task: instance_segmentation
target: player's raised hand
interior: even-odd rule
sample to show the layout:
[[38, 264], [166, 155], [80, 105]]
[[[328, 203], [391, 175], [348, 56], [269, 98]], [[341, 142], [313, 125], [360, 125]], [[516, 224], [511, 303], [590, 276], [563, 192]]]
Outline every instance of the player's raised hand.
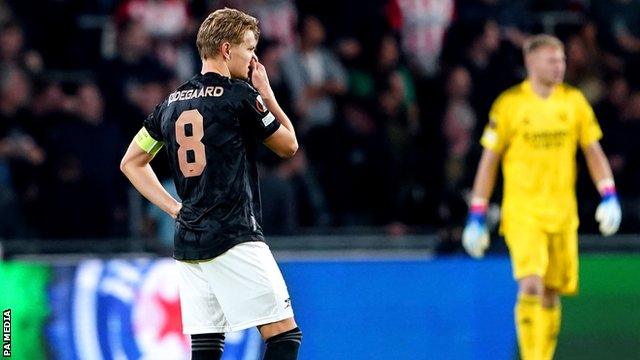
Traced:
[[487, 206], [485, 202], [484, 204], [472, 204], [470, 208], [468, 219], [462, 235], [462, 244], [468, 254], [475, 258], [482, 258], [489, 245], [489, 235], [486, 220]]
[[260, 94], [264, 98], [271, 98], [274, 96], [271, 88], [269, 82], [265, 67], [258, 61], [257, 57], [254, 56], [251, 60], [250, 64], [251, 74], [251, 82], [254, 87]]
[[613, 181], [610, 185], [606, 186], [602, 191], [602, 200], [595, 213], [595, 218], [599, 223], [600, 232], [605, 236], [609, 236], [615, 234], [619, 228], [621, 220], [621, 209]]

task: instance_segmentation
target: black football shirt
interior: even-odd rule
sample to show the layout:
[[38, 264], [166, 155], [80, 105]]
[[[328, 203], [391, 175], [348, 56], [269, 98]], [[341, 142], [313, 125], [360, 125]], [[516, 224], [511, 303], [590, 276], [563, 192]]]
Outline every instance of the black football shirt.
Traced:
[[265, 241], [261, 225], [261, 207], [256, 160], [257, 147], [279, 128], [280, 124], [266, 108], [257, 91], [245, 81], [233, 79], [214, 73], [196, 75], [169, 95], [144, 122], [144, 127], [155, 140], [164, 142], [175, 184], [183, 206], [176, 220], [176, 225], [174, 257], [179, 260], [202, 260], [214, 258], [240, 243], [252, 241]]

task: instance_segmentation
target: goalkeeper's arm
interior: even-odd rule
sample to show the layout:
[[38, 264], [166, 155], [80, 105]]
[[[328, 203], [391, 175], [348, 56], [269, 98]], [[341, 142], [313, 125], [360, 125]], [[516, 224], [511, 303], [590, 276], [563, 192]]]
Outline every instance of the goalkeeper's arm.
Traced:
[[462, 240], [465, 250], [472, 256], [478, 258], [483, 256], [486, 249], [489, 245], [489, 236], [486, 223], [486, 214], [489, 199], [494, 189], [498, 166], [500, 161], [500, 155], [492, 150], [484, 149], [477, 171], [472, 192], [468, 219], [463, 234]]
[[591, 177], [597, 188], [602, 198], [602, 200], [596, 212], [595, 218], [599, 223], [600, 230], [603, 235], [608, 236], [617, 232], [621, 221], [621, 210], [610, 165], [598, 141], [596, 141], [583, 148], [583, 151]]
[[492, 150], [484, 149], [482, 155], [476, 174], [472, 192], [472, 204], [474, 199], [480, 199], [486, 201], [487, 203], [494, 189], [498, 166], [500, 161], [500, 155]]

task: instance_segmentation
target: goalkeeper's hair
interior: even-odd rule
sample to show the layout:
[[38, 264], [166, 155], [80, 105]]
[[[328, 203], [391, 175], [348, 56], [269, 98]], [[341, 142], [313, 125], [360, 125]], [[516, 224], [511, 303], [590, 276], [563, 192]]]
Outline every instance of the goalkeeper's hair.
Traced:
[[545, 34], [537, 34], [539, 35], [534, 35], [527, 38], [523, 45], [523, 53], [525, 57], [529, 54], [542, 47], [551, 47], [558, 48], [564, 51], [564, 46], [562, 42], [556, 37], [551, 35]]

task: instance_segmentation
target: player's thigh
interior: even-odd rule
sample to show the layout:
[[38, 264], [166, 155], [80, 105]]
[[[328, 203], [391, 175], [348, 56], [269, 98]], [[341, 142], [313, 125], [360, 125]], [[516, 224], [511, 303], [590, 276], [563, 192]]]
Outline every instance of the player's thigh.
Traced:
[[564, 295], [570, 295], [576, 293], [578, 286], [578, 242], [576, 229], [556, 234], [551, 235], [549, 239], [549, 263], [547, 272], [544, 278], [545, 286], [548, 288], [553, 289]]
[[541, 228], [524, 223], [516, 223], [509, 224], [508, 231], [505, 232], [505, 238], [509, 251], [512, 263], [513, 275], [515, 279], [520, 279], [534, 275], [538, 276], [542, 278], [546, 273], [548, 262], [547, 237]]
[[287, 288], [282, 275], [267, 245], [262, 242], [248, 242], [237, 245], [222, 255], [210, 261], [202, 264], [208, 281], [223, 309], [226, 318], [232, 329], [236, 330], [275, 322], [293, 317], [293, 313]]
[[227, 331], [228, 325], [218, 301], [210, 287], [199, 264], [180, 261], [176, 261], [176, 265], [179, 277], [179, 286], [183, 331], [186, 334], [197, 334], [223, 332]]

